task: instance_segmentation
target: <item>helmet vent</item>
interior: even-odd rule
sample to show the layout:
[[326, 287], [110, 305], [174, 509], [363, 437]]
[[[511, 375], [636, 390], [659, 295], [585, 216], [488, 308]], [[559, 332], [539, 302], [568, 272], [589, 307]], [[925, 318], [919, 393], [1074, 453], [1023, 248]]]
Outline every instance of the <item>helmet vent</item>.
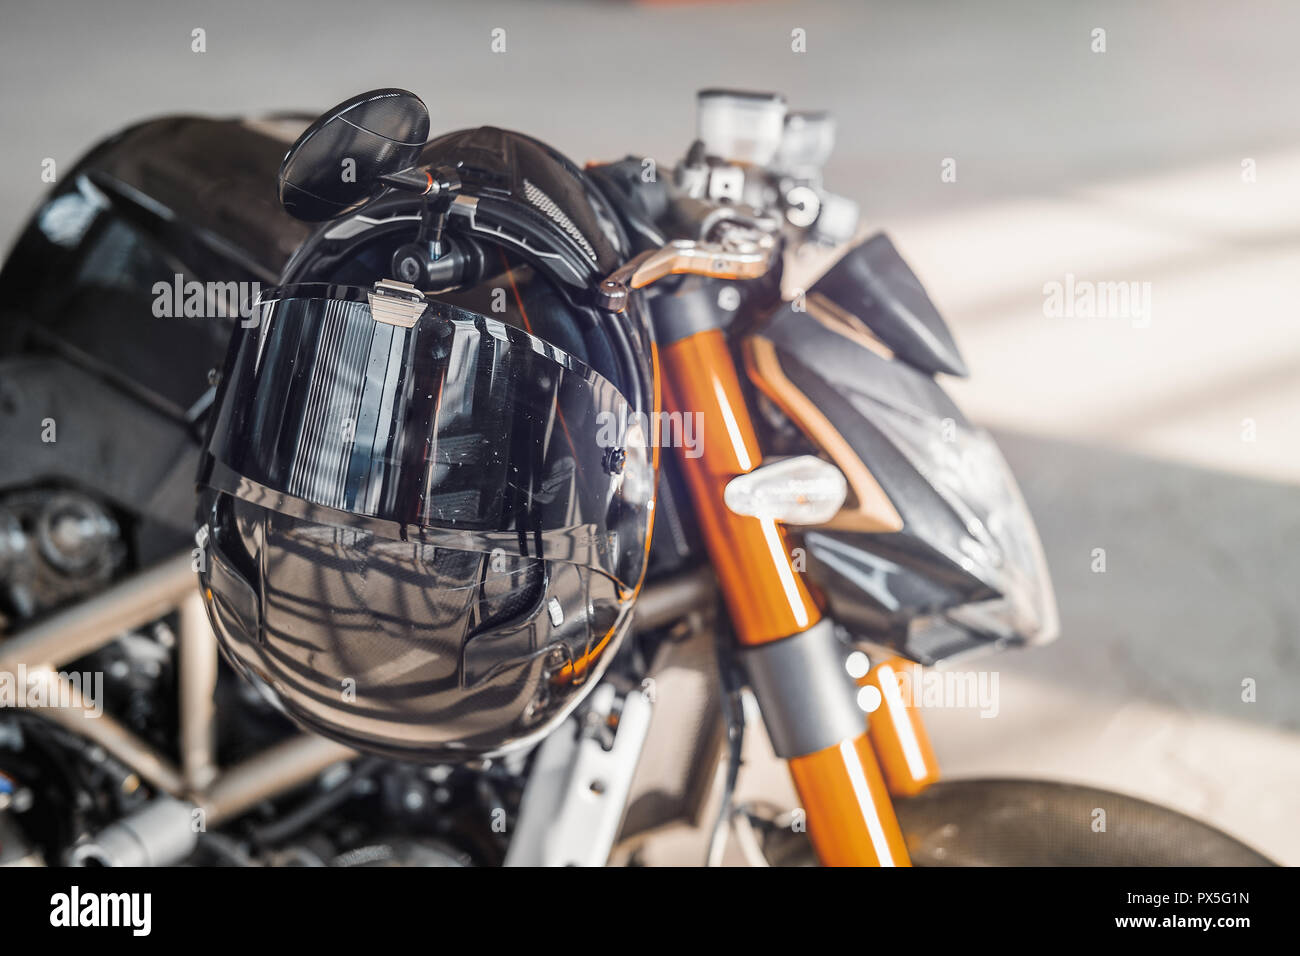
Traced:
[[526, 199], [562, 228], [582, 249], [593, 262], [597, 262], [597, 256], [593, 248], [582, 233], [548, 195], [530, 181], [524, 178], [524, 190]]

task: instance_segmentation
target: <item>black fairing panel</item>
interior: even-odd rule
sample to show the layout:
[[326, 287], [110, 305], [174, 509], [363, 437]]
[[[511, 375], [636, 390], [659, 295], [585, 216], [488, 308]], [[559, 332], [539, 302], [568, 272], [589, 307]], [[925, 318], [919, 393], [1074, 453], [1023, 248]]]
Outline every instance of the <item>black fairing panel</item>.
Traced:
[[[78, 177], [84, 176], [107, 195], [115, 210], [182, 252], [176, 254], [201, 278], [241, 279], [241, 275], [226, 275], [233, 268], [266, 282], [275, 280], [290, 255], [310, 232], [311, 227], [290, 217], [276, 200], [276, 174], [288, 146], [307, 121], [291, 118], [262, 121], [226, 120], [180, 116], [153, 120], [130, 127], [91, 149], [70, 172], [64, 174], [50, 199], [77, 189]], [[41, 218], [39, 210], [11, 255], [19, 257]], [[19, 280], [6, 264], [5, 281]]]
[[[808, 301], [806, 311], [787, 303], [762, 321], [753, 334], [771, 348], [785, 381], [775, 388], [751, 365], [758, 387], [776, 399], [797, 393], [801, 400], [784, 407], [817, 445], [831, 428], [877, 483], [896, 512], [901, 527], [867, 533], [836, 522], [804, 532], [810, 578], [827, 597], [834, 618], [853, 633], [927, 664], [978, 648], [1045, 641], [1055, 636], [1055, 606], [1036, 533], [1013, 480], [990, 436], [970, 423], [928, 371], [898, 357], [868, 335], [887, 327], [874, 312], [874, 326], [855, 311], [879, 300], [869, 288], [845, 286], [847, 272], [840, 274], [840, 284], [816, 285], [831, 304]], [[799, 409], [813, 409], [820, 420], [798, 421]]]
[[179, 117], [149, 122], [127, 130], [88, 153], [38, 209], [0, 272], [0, 300], [11, 313], [0, 330], [0, 353], [22, 351], [32, 335], [106, 363], [174, 408], [186, 409], [207, 386], [202, 373], [221, 360], [233, 321], [220, 316], [193, 321], [155, 315], [155, 283], [181, 281], [253, 283], [273, 281], [310, 228], [288, 216], [275, 201], [275, 173], [285, 147], [283, 141], [238, 122]]
[[[62, 177], [23, 229], [0, 273], [0, 387], [9, 398], [0, 402], [0, 436], [14, 428], [0, 459], [0, 489], [39, 483], [75, 486], [175, 532], [174, 538], [163, 535], [157, 548], [169, 553], [189, 540], [193, 517], [193, 475], [199, 449], [193, 419], [209, 389], [207, 370], [221, 366], [235, 316], [157, 315], [156, 283], [234, 283], [252, 291], [255, 283], [272, 281], [310, 228], [286, 215], [275, 200], [275, 173], [288, 143], [307, 121], [272, 121], [264, 124], [172, 116], [132, 126], [94, 147]], [[57, 419], [58, 441], [44, 445], [31, 424], [47, 416]]]
[[901, 358], [926, 372], [941, 372], [964, 377], [969, 373], [950, 331], [917, 278], [885, 234], [878, 233], [850, 250], [808, 291], [823, 294], [861, 320], [875, 335]]
[[761, 333], [776, 347], [785, 375], [829, 420], [871, 472], [903, 520], [904, 530], [891, 534], [867, 534], [839, 531], [808, 532], [805, 537], [812, 577], [829, 596], [835, 618], [852, 630], [904, 638], [909, 621], [921, 614], [995, 595], [979, 578], [961, 569], [926, 540], [923, 529], [936, 529], [947, 538], [962, 534], [960, 520], [872, 416], [873, 406], [902, 408], [919, 418], [950, 419], [964, 427], [966, 419], [934, 379], [907, 364], [890, 360], [847, 340], [804, 314], [787, 306], [776, 313]]

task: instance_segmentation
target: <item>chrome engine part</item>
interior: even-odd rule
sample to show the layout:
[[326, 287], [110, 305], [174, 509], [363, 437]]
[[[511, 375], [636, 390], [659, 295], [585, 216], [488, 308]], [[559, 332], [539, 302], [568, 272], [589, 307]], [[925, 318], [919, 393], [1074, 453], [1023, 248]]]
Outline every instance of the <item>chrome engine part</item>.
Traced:
[[69, 852], [67, 861], [70, 865], [111, 867], [132, 866], [167, 866], [179, 863], [188, 858], [197, 846], [196, 808], [191, 804], [163, 796], [152, 799], [143, 809], [110, 825], [91, 838], [74, 846]]
[[0, 495], [0, 634], [19, 622], [101, 589], [123, 562], [126, 550], [118, 523], [106, 508], [86, 494], [61, 490], [33, 490]]

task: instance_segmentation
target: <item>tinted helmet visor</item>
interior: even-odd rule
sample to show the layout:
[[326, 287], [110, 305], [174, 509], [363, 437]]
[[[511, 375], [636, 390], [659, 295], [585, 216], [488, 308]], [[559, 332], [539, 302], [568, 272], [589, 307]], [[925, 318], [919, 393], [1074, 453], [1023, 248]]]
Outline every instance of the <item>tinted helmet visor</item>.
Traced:
[[557, 560], [592, 568], [631, 593], [639, 586], [644, 568], [654, 476], [643, 417], [611, 382], [572, 356], [523, 330], [443, 302], [425, 300], [411, 328], [375, 319], [365, 288], [306, 284], [264, 292], [228, 358], [202, 479], [210, 486], [256, 504], [304, 519], [368, 529], [389, 538], [418, 541], [455, 549]]

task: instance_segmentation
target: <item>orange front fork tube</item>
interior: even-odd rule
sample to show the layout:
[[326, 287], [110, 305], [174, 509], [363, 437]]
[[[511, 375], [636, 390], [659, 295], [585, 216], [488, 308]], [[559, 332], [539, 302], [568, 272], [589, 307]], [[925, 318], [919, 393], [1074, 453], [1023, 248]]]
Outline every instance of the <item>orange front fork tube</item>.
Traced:
[[[722, 332], [708, 329], [659, 349], [666, 410], [686, 416], [699, 415], [698, 446], [679, 450], [686, 484], [740, 644], [752, 647], [800, 634], [819, 622], [822, 614], [794, 565], [782, 529], [774, 521], [735, 514], [724, 504], [724, 487], [735, 476], [749, 472], [762, 463], [761, 451], [732, 357]], [[792, 778], [807, 816], [809, 835], [823, 865], [911, 865], [881, 771], [865, 731], [819, 750], [789, 759]]]
[[911, 695], [916, 689], [911, 675], [920, 667], [902, 658], [895, 657], [882, 660], [858, 681], [859, 685], [873, 687], [879, 693], [879, 706], [869, 716], [869, 740], [881, 768], [890, 794], [896, 797], [914, 796], [939, 779], [938, 764], [918, 707]]

